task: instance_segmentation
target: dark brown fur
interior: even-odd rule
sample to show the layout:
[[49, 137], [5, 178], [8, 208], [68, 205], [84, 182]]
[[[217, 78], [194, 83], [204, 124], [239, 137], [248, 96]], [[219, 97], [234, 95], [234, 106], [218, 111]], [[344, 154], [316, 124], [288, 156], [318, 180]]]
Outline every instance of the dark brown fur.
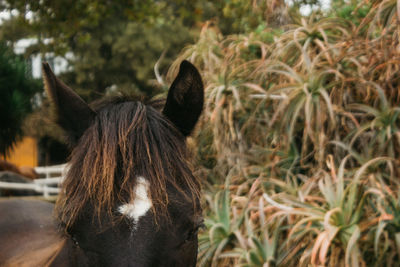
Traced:
[[151, 102], [146, 105], [140, 102], [124, 97], [116, 97], [96, 104], [94, 108], [97, 114], [95, 120], [84, 134], [71, 154], [70, 168], [63, 184], [62, 193], [57, 203], [57, 215], [67, 229], [72, 226], [85, 207], [93, 207], [95, 216], [100, 216], [106, 212], [110, 214], [115, 210], [114, 203], [127, 203], [134, 199], [135, 177], [144, 176], [150, 182], [150, 194], [153, 204], [153, 212], [159, 216], [164, 216], [169, 202], [166, 186], [171, 186], [182, 193], [186, 192], [189, 201], [196, 204], [200, 191], [199, 182], [192, 174], [189, 161], [190, 157], [186, 148], [185, 139], [171, 123], [163, 117], [158, 110], [160, 102]]

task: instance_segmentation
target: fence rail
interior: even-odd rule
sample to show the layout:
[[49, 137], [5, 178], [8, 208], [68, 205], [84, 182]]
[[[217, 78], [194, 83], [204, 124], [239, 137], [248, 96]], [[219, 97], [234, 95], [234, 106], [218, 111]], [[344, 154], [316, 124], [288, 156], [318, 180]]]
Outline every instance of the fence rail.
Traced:
[[[58, 194], [60, 191], [60, 189], [56, 187], [50, 187], [39, 184], [33, 183], [18, 183], [4, 182], [0, 182], [0, 188], [19, 190], [17, 189], [24, 190], [33, 190], [40, 193], [43, 193], [46, 198], [47, 197], [48, 197], [49, 193]], [[47, 192], [47, 196], [44, 193]]]
[[35, 171], [43, 178], [36, 179], [29, 183], [0, 182], [0, 188], [6, 189], [21, 190], [32, 190], [39, 193], [42, 193], [44, 198], [49, 198], [51, 193], [52, 195], [60, 193], [59, 185], [61, 184], [65, 176], [67, 169], [66, 163], [65, 164], [57, 165], [41, 167], [35, 167]]

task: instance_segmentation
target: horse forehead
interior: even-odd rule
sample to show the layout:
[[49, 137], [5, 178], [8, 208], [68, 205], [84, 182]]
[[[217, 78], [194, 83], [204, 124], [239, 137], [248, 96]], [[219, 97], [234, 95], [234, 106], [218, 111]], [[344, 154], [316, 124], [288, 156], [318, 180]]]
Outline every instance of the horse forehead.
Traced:
[[152, 203], [151, 199], [149, 195], [149, 182], [143, 177], [138, 177], [135, 188], [134, 187], [135, 198], [129, 203], [124, 204], [119, 207], [118, 211], [122, 214], [133, 220], [136, 225], [142, 216], [147, 215], [147, 213], [152, 207]]

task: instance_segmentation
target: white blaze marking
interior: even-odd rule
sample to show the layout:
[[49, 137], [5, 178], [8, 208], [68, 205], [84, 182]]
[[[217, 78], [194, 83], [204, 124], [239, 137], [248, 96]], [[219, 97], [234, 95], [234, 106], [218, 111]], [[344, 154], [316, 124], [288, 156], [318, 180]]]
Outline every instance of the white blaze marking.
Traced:
[[130, 203], [125, 204], [119, 207], [118, 210], [120, 213], [134, 220], [134, 223], [137, 223], [141, 217], [145, 215], [152, 206], [152, 202], [148, 195], [149, 185], [148, 181], [142, 177], [138, 177], [137, 183], [135, 189], [135, 199]]

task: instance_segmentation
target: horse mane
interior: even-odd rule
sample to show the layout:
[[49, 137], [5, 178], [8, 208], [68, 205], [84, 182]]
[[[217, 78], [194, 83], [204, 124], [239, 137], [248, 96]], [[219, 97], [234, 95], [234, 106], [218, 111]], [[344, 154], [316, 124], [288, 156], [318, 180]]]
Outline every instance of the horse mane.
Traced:
[[142, 176], [146, 178], [149, 183], [150, 195], [153, 205], [152, 210], [157, 216], [153, 217], [167, 216], [167, 207], [170, 200], [166, 190], [171, 186], [189, 198], [195, 206], [200, 193], [200, 182], [193, 176], [184, 137], [160, 112], [162, 101], [155, 101], [144, 103], [128, 97], [114, 97], [107, 100], [96, 103], [94, 109], [97, 114], [89, 128], [85, 132], [73, 150], [70, 157], [70, 166], [63, 183], [61, 193], [56, 204], [56, 215], [66, 230], [73, 226], [77, 219], [86, 212], [89, 206], [94, 219], [99, 219], [106, 213], [110, 215], [117, 210], [114, 204], [131, 202], [135, 198], [134, 193], [136, 182], [136, 177]]

